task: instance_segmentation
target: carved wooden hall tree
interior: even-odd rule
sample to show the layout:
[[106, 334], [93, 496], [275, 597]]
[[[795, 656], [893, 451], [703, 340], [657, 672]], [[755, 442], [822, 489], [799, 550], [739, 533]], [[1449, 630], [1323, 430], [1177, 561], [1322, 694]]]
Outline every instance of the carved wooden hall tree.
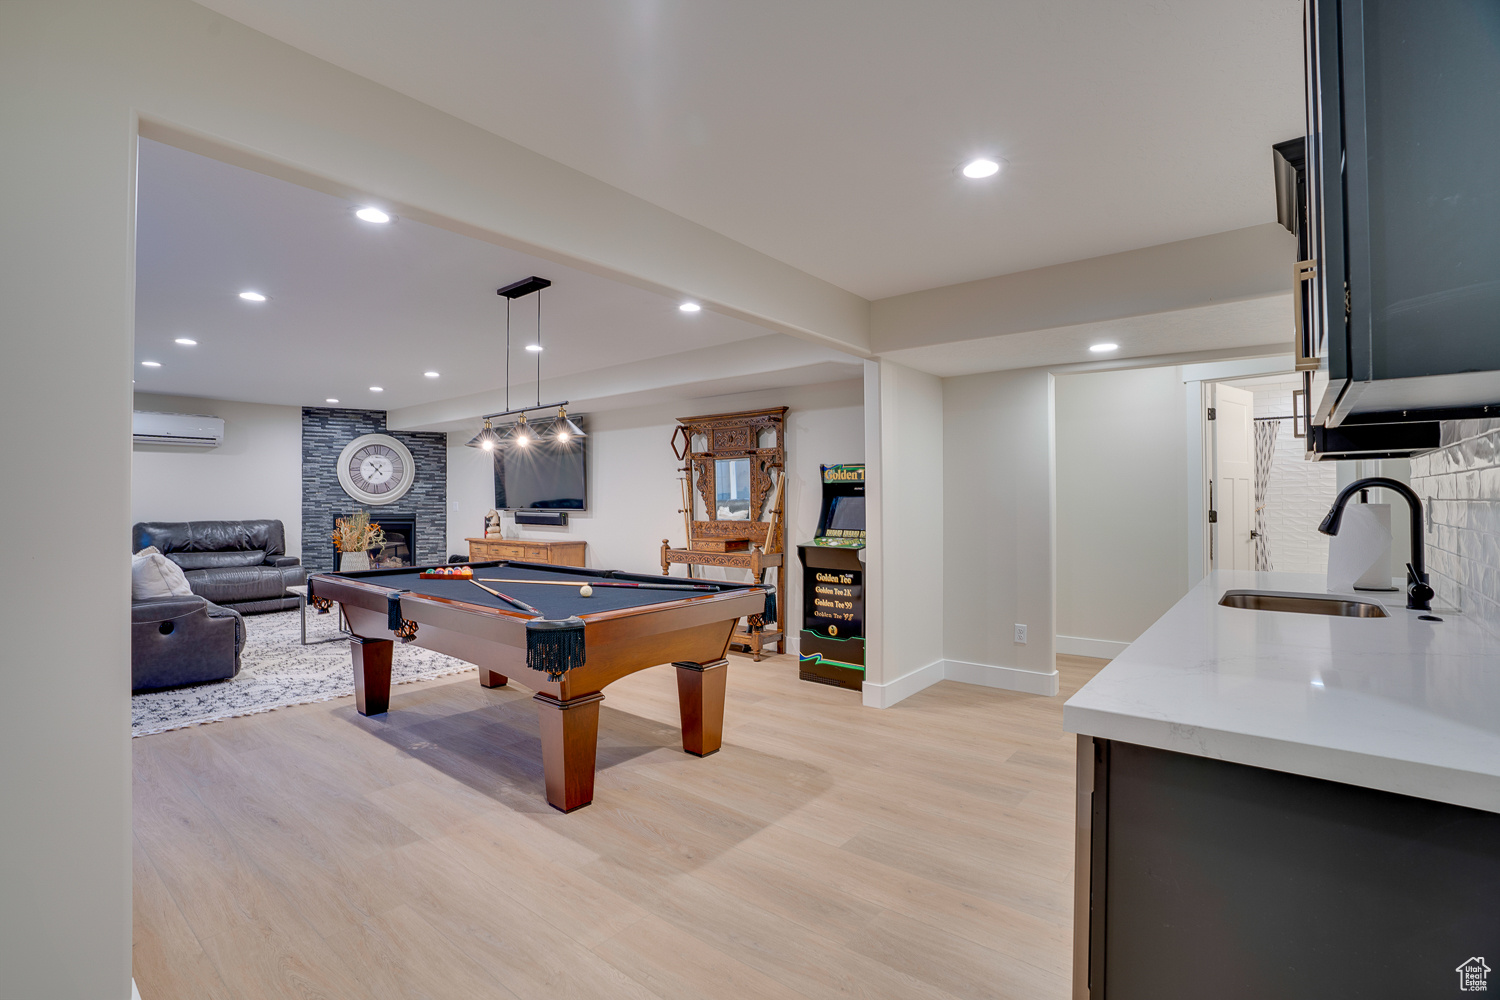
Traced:
[[[673, 564], [686, 564], [690, 577], [698, 565], [748, 569], [755, 583], [765, 583], [766, 570], [775, 570], [778, 590], [786, 545], [786, 526], [783, 513], [785, 488], [785, 407], [680, 418], [670, 444], [681, 463], [684, 525], [687, 537], [685, 547], [675, 548], [664, 538], [661, 553], [663, 574], [669, 573]], [[784, 602], [778, 599], [776, 621], [766, 621], [764, 616], [752, 616], [735, 633], [733, 642], [746, 647], [758, 662], [765, 647], [774, 644], [776, 653], [784, 650], [784, 630], [779, 620]]]

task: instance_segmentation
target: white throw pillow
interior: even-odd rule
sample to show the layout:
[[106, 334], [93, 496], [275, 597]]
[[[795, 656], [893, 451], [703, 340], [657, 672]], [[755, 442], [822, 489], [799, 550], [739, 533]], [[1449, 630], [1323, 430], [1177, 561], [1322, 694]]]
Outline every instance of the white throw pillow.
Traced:
[[154, 546], [141, 550], [132, 557], [132, 598], [137, 601], [176, 596], [192, 596], [192, 591], [181, 568], [161, 553]]

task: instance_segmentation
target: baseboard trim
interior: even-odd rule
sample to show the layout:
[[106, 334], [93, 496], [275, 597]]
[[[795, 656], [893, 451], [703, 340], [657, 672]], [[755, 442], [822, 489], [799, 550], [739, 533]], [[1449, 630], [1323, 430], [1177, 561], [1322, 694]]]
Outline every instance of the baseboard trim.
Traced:
[[945, 660], [945, 678], [958, 682], [1045, 696], [1055, 696], [1059, 691], [1059, 673], [1055, 668], [1048, 672], [1035, 671], [1003, 666], [952, 660]]
[[1059, 654], [1111, 659], [1123, 653], [1130, 643], [1090, 638], [1057, 635], [1055, 639], [1055, 652]]
[[882, 684], [873, 683], [867, 679], [862, 684], [862, 698], [864, 706], [883, 709], [890, 707], [945, 678], [945, 661], [937, 660], [892, 681]]
[[1041, 672], [1001, 666], [944, 659], [932, 662], [890, 682], [878, 684], [866, 680], [862, 687], [863, 704], [867, 707], [888, 708], [926, 688], [943, 680], [1046, 696], [1055, 696], [1059, 690], [1059, 675], [1057, 671]]

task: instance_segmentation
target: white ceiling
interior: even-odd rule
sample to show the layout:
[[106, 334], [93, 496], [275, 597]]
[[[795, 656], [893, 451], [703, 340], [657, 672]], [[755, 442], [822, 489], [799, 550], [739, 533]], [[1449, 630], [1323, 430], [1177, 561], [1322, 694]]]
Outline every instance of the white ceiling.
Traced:
[[[346, 406], [394, 409], [504, 388], [504, 302], [495, 289], [535, 273], [554, 281], [541, 295], [544, 380], [769, 336], [819, 365], [831, 352], [709, 310], [684, 315], [671, 298], [403, 218], [383, 227], [358, 221], [351, 202], [143, 138], [139, 146], [135, 372], [136, 390], [289, 405], [322, 405], [331, 396]], [[534, 401], [535, 355], [523, 351], [536, 329], [536, 294], [513, 304], [513, 402]], [[237, 298], [246, 288], [263, 292], [270, 301], [253, 305]], [[198, 340], [194, 348], [174, 344], [178, 336]], [[140, 366], [146, 359], [161, 362], [160, 369]]]
[[[571, 0], [561, 4], [510, 0], [321, 0], [203, 0], [214, 10], [630, 192], [850, 291], [875, 298], [1246, 227], [1275, 220], [1269, 145], [1302, 132], [1301, 0], [1161, 0], [1102, 3], [1097, 0], [756, 0]], [[962, 161], [981, 153], [1005, 157], [1010, 166], [996, 179], [974, 183], [955, 174]]]

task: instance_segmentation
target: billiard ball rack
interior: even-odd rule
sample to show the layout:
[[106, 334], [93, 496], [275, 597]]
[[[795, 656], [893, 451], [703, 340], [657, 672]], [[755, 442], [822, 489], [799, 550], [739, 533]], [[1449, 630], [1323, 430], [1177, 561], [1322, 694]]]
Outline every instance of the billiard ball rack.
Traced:
[[445, 566], [426, 569], [419, 572], [419, 579], [473, 580], [473, 573], [471, 568], [465, 565], [451, 567]]

